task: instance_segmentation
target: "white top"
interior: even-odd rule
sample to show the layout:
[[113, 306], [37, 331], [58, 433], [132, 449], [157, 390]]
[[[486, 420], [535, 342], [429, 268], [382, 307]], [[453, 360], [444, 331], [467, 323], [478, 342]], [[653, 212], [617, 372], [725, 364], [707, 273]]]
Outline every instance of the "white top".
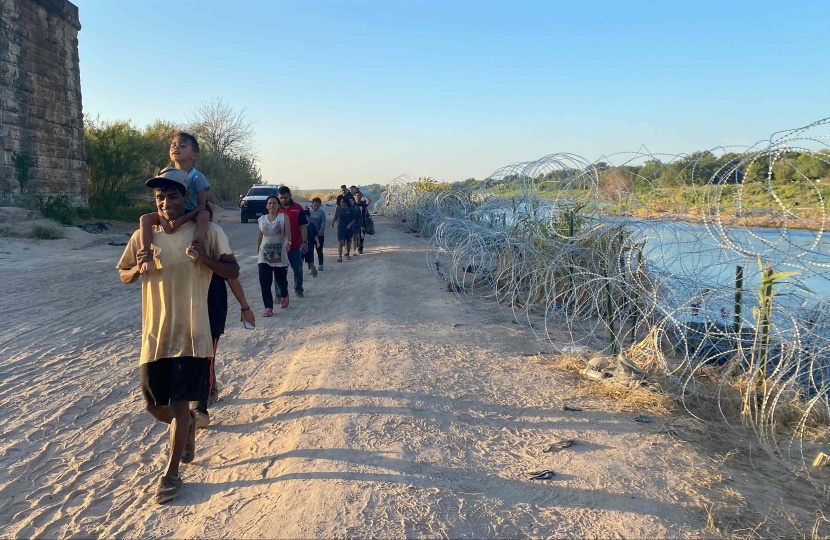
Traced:
[[258, 263], [264, 263], [276, 267], [284, 267], [289, 265], [288, 256], [284, 234], [285, 226], [285, 214], [278, 214], [274, 220], [270, 221], [267, 214], [258, 218], [259, 229], [263, 236], [258, 256]]

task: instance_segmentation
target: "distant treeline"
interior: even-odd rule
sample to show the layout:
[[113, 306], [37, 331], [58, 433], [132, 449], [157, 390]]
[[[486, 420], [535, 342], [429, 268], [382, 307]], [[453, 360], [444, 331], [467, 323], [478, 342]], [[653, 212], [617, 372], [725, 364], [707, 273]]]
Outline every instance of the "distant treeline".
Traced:
[[[598, 176], [600, 187], [618, 190], [639, 191], [657, 188], [689, 187], [716, 184], [738, 184], [746, 182], [765, 182], [769, 179], [774, 185], [805, 180], [814, 181], [830, 178], [830, 149], [817, 152], [787, 152], [777, 157], [771, 169], [768, 155], [763, 155], [753, 160], [744, 161], [746, 154], [728, 153], [718, 156], [708, 151], [698, 152], [666, 162], [656, 158], [647, 160], [642, 165], [631, 165], [613, 166], [603, 162], [596, 163], [597, 176], [587, 175], [585, 171], [572, 169], [557, 169], [531, 179], [536, 182], [538, 188], [560, 189], [563, 182], [577, 184], [570, 187], [589, 189]], [[524, 179], [516, 175], [508, 175], [495, 182], [487, 182], [489, 186], [517, 184]], [[454, 187], [481, 187], [486, 181], [470, 178], [461, 182], [453, 183]]]

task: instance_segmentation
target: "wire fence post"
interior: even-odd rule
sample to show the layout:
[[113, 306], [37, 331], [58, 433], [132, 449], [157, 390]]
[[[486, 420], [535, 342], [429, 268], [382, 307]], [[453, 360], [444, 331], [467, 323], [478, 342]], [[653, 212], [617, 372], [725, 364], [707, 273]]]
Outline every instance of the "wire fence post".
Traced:
[[733, 328], [739, 344], [741, 342], [742, 322], [741, 323], [742, 305], [743, 271], [743, 267], [737, 264], [736, 269], [734, 307]]

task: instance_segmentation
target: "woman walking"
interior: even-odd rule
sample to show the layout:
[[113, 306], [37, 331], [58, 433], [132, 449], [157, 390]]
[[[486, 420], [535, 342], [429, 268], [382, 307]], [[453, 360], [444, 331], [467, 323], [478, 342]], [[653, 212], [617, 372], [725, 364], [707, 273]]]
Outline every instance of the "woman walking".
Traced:
[[273, 298], [271, 287], [274, 279], [279, 290], [281, 308], [287, 308], [289, 304], [287, 274], [289, 264], [288, 255], [291, 237], [290, 223], [284, 214], [279, 213], [280, 204], [277, 196], [270, 196], [266, 201], [267, 214], [260, 217], [258, 221], [259, 229], [257, 244], [259, 278], [265, 310], [264, 317], [271, 317], [273, 313]]
[[334, 228], [335, 224], [338, 224], [337, 233], [339, 245], [338, 246], [338, 255], [337, 262], [342, 262], [344, 246], [346, 251], [345, 256], [347, 260], [351, 259], [350, 254], [350, 250], [352, 239], [352, 227], [357, 222], [358, 214], [356, 209], [349, 203], [349, 199], [354, 200], [350, 196], [340, 199], [340, 206], [336, 209], [334, 217], [332, 221], [331, 227]]

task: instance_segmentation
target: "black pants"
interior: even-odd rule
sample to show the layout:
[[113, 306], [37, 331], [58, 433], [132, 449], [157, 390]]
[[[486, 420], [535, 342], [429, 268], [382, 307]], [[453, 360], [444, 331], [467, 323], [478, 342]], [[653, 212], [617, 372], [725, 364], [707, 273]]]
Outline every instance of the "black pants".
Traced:
[[364, 248], [364, 241], [365, 235], [363, 230], [361, 230], [358, 234], [358, 250], [361, 254], [362, 253]]
[[318, 265], [321, 266], [323, 265], [323, 254], [324, 236], [317, 236], [317, 239], [320, 245], [315, 245], [315, 249], [317, 254], [318, 260]]
[[274, 267], [264, 263], [258, 263], [259, 273], [259, 277], [264, 307], [273, 309], [273, 297], [271, 291], [272, 282], [276, 279], [276, 284], [279, 289], [280, 298], [284, 298], [288, 296], [288, 290], [287, 273], [288, 267]]

